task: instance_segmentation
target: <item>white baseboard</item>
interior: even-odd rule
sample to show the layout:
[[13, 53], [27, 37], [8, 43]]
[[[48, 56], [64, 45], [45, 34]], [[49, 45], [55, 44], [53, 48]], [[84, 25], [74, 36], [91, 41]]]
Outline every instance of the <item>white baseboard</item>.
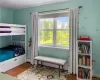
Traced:
[[92, 77], [95, 77], [100, 78], [100, 74], [95, 73], [94, 69], [93, 71], [92, 69]]
[[100, 78], [100, 74], [98, 74], [94, 73], [93, 76], [93, 77], [97, 77]]
[[28, 58], [27, 57], [26, 62], [30, 62], [30, 59]]

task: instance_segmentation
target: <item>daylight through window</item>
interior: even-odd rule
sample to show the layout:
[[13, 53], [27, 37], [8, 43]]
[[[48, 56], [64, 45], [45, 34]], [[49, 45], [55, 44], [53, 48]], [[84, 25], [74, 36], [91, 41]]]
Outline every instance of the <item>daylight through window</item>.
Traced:
[[63, 17], [63, 14], [60, 14], [60, 17], [59, 15], [55, 17], [52, 15], [53, 16], [50, 15], [49, 17], [47, 16], [43, 18], [44, 17], [40, 18], [39, 35], [39, 45], [46, 46], [60, 47], [64, 47], [68, 48], [69, 46], [69, 16], [65, 15]]

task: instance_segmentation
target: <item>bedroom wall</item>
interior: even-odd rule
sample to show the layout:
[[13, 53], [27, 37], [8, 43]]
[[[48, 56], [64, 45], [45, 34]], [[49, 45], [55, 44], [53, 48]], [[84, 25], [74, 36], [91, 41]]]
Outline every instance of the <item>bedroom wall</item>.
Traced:
[[[0, 23], [13, 23], [14, 19], [13, 21], [14, 15], [13, 17], [14, 13], [13, 15], [14, 11], [15, 10], [10, 9], [0, 8]], [[7, 36], [9, 37], [0, 37], [0, 48], [3, 47], [4, 47], [10, 44], [11, 40], [11, 37]]]
[[[93, 69], [96, 74], [100, 74], [100, 57], [99, 59], [100, 53], [99, 54], [100, 50], [100, 37], [99, 39], [100, 35], [100, 26], [99, 28], [100, 24], [99, 25], [100, 21], [100, 9], [99, 11], [100, 5], [99, 6], [100, 0], [69, 0], [71, 1], [59, 3], [46, 5], [38, 6], [30, 8], [17, 10], [14, 13], [14, 23], [19, 24], [26, 24], [27, 26], [27, 34], [28, 36], [27, 41], [28, 41], [31, 35], [31, 17], [30, 13], [34, 12], [43, 11], [47, 11], [59, 9], [70, 8], [79, 7], [77, 6], [82, 6], [84, 7], [80, 9], [79, 14], [80, 12], [79, 17], [79, 35], [86, 35], [90, 36], [90, 37], [93, 42], [93, 58], [96, 62], [94, 64]], [[39, 52], [40, 55], [52, 56], [56, 57], [60, 57], [65, 58], [65, 55], [67, 59], [67, 57], [66, 53], [69, 54], [69, 52], [67, 51], [63, 51], [58, 53], [58, 51], [54, 50], [55, 51], [51, 52], [50, 53], [51, 49], [43, 48], [43, 49], [41, 48]], [[28, 46], [28, 52], [27, 56], [29, 59], [30, 55], [30, 49]], [[48, 51], [48, 53], [46, 53], [45, 54], [44, 49]]]

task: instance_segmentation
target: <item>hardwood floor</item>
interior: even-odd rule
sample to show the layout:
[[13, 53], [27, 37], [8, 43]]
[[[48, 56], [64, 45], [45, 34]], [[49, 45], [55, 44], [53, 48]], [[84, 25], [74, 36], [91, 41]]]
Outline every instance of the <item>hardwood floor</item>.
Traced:
[[[9, 75], [14, 76], [14, 77], [23, 72], [30, 67], [31, 67], [33, 66], [29, 63], [25, 63], [21, 65], [10, 70], [6, 72], [5, 73]], [[76, 80], [76, 76], [74, 75], [67, 75], [67, 80]], [[99, 78], [94, 78], [91, 80], [100, 80]]]
[[14, 77], [23, 72], [27, 69], [32, 66], [30, 63], [25, 63], [21, 65], [10, 70], [6, 72], [5, 73], [9, 75], [14, 76]]

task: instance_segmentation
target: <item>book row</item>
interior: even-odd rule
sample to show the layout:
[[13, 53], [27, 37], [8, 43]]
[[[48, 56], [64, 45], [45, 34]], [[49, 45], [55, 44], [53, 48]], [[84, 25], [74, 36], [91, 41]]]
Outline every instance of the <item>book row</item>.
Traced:
[[78, 45], [79, 50], [78, 48], [78, 52], [80, 53], [89, 54], [90, 52], [90, 46], [86, 44], [80, 43]]
[[79, 55], [78, 61], [79, 65], [90, 66], [90, 57], [88, 56], [81, 56]]
[[90, 79], [90, 70], [89, 69], [81, 68], [79, 66], [78, 73], [78, 77], [82, 79]]

